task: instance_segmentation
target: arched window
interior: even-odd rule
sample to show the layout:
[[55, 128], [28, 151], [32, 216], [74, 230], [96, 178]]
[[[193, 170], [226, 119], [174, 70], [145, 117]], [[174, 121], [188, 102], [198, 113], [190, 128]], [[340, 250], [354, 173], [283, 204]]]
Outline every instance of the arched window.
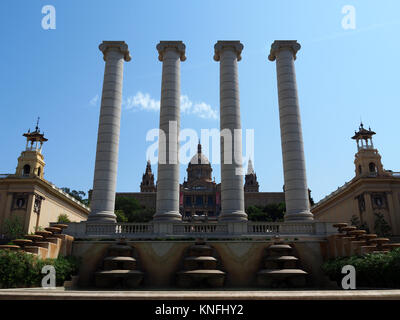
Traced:
[[372, 172], [376, 172], [376, 167], [374, 163], [372, 162], [370, 163], [369, 164], [369, 170], [372, 174]]
[[40, 178], [41, 172], [41, 168], [39, 166], [38, 171], [38, 175]]
[[23, 169], [23, 175], [26, 176], [30, 174], [30, 167], [28, 164], [24, 166]]
[[362, 168], [360, 164], [358, 167], [358, 171], [360, 175], [362, 172]]

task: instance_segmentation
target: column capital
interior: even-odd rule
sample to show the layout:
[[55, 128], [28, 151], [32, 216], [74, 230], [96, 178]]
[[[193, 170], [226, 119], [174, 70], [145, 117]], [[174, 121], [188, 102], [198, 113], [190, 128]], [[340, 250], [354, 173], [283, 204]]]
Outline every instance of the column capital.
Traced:
[[184, 43], [181, 41], [160, 41], [157, 45], [156, 47], [158, 51], [159, 55], [158, 57], [159, 61], [163, 61], [164, 55], [167, 49], [174, 49], [180, 54], [180, 58], [181, 62], [186, 60], [185, 51], [186, 47]]
[[124, 56], [124, 60], [128, 62], [129, 60], [130, 62], [131, 58], [130, 53], [128, 49], [128, 45], [123, 41], [103, 41], [99, 46], [99, 50], [103, 52], [103, 58], [105, 62], [106, 60], [106, 55], [108, 50], [112, 48], [116, 48], [120, 50], [120, 51]]
[[242, 43], [239, 42], [241, 41], [225, 41], [219, 40], [214, 46], [214, 52], [215, 52], [214, 56], [214, 60], [216, 61], [220, 61], [220, 55], [223, 50], [228, 49], [233, 49], [237, 56], [237, 61], [241, 61], [241, 53], [244, 47]]
[[300, 50], [301, 46], [297, 41], [298, 40], [275, 40], [273, 44], [271, 46], [270, 55], [269, 53], [268, 59], [271, 61], [275, 61], [277, 54], [281, 51], [286, 49], [287, 50], [291, 50], [293, 54], [294, 60], [296, 59], [296, 53]]

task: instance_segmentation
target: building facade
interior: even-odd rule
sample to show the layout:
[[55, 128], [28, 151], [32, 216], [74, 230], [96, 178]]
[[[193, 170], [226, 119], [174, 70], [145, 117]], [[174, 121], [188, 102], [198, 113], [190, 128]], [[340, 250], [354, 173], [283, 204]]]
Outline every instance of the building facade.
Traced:
[[56, 222], [59, 215], [66, 215], [71, 222], [79, 222], [87, 219], [90, 209], [66, 193], [44, 178], [44, 170], [45, 164], [42, 149], [43, 143], [47, 141], [37, 124], [35, 131], [23, 134], [27, 141], [25, 150], [21, 154], [19, 158], [16, 170], [14, 174], [4, 174], [0, 175], [0, 233], [4, 233], [7, 221], [15, 217], [19, 220], [23, 227], [24, 232], [28, 233], [33, 232], [40, 227], [48, 227], [50, 222]]
[[[201, 144], [199, 142], [197, 152], [190, 161], [187, 168], [187, 177], [180, 186], [179, 210], [184, 220], [199, 219], [216, 220], [220, 214], [221, 208], [221, 184], [216, 182], [212, 177], [212, 167], [208, 159], [202, 152]], [[284, 192], [259, 192], [259, 186], [251, 159], [248, 165], [248, 170], [245, 176], [244, 192], [245, 208], [252, 206], [265, 206], [269, 204], [277, 204], [285, 201]], [[144, 208], [156, 209], [156, 195], [157, 189], [152, 171], [150, 162], [147, 162], [146, 169], [142, 177], [142, 181], [140, 187], [141, 192], [121, 192], [116, 194], [117, 197], [134, 197]]]
[[377, 215], [381, 215], [390, 226], [392, 235], [400, 235], [400, 174], [392, 171], [384, 169], [381, 160], [381, 156], [373, 144], [372, 137], [375, 133], [370, 129], [366, 130], [361, 122], [359, 129], [352, 138], [357, 142], [357, 151], [354, 162], [355, 168], [355, 177], [344, 185], [317, 203], [312, 209], [315, 218], [321, 221], [344, 222], [350, 222], [355, 219], [363, 225], [367, 226], [371, 231], [375, 231], [375, 223]]

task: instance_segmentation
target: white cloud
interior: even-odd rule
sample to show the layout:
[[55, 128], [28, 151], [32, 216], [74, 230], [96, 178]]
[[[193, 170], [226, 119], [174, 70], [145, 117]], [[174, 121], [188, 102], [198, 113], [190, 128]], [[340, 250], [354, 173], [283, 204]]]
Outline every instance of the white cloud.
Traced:
[[89, 105], [96, 106], [97, 103], [99, 99], [99, 95], [98, 94], [92, 98], [89, 103], [91, 104]]
[[[182, 113], [194, 115], [204, 119], [217, 119], [218, 112], [213, 109], [210, 105], [204, 102], [192, 102], [187, 95], [181, 95], [180, 100], [181, 105], [180, 107]], [[126, 109], [131, 110], [159, 111], [160, 107], [160, 101], [154, 99], [147, 93], [143, 93], [139, 91], [134, 96], [130, 96], [122, 102]]]

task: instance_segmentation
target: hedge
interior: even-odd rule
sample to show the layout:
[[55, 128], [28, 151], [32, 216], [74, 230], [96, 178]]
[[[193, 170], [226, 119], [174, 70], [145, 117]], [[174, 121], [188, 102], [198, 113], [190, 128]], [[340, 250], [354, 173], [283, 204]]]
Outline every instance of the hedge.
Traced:
[[65, 280], [70, 280], [71, 276], [77, 274], [79, 269], [80, 260], [74, 257], [59, 257], [56, 259], [40, 259], [28, 253], [21, 251], [0, 250], [0, 288], [40, 287], [42, 279], [45, 275], [41, 273], [43, 266], [48, 265], [54, 265], [56, 272], [56, 286], [62, 286]]
[[323, 271], [329, 276], [332, 281], [336, 281], [340, 287], [341, 286], [341, 282], [345, 274], [340, 273], [344, 265], [353, 265], [356, 271], [356, 286], [359, 287], [382, 288], [400, 288], [400, 248], [386, 253], [371, 253], [360, 256], [342, 257], [327, 261], [322, 266]]

